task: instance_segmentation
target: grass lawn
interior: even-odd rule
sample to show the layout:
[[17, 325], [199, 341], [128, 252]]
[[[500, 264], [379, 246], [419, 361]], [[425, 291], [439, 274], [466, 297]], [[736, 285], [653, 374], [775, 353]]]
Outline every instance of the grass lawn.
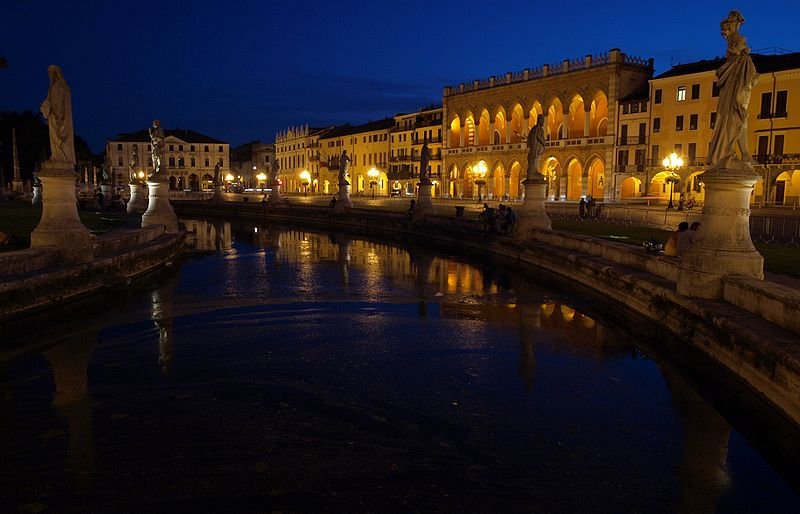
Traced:
[[[553, 229], [593, 236], [609, 240], [640, 246], [652, 237], [665, 244], [671, 232], [662, 230], [643, 227], [604, 223], [593, 221], [581, 221], [573, 219], [552, 219], [552, 225]], [[800, 247], [774, 244], [757, 243], [756, 247], [764, 258], [764, 270], [800, 278]]]
[[[0, 232], [10, 234], [13, 238], [12, 243], [0, 246], [0, 251], [7, 251], [23, 249], [30, 247], [30, 235], [41, 219], [42, 207], [20, 202], [5, 202], [0, 204]], [[98, 212], [79, 210], [79, 215], [84, 225], [94, 234], [100, 234], [121, 226], [125, 223], [125, 212]]]

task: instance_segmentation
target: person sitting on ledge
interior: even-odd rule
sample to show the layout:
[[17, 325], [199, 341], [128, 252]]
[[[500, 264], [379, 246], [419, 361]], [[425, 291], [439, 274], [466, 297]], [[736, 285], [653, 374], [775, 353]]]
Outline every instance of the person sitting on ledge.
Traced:
[[664, 255], [669, 256], [675, 256], [679, 255], [678, 250], [679, 239], [681, 238], [681, 233], [688, 231], [690, 225], [686, 222], [682, 222], [678, 225], [678, 229], [672, 233], [665, 246], [664, 247]]

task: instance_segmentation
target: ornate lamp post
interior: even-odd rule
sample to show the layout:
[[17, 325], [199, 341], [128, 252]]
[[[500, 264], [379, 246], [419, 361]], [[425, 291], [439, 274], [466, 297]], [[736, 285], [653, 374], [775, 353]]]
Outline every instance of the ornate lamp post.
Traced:
[[303, 170], [299, 175], [304, 189], [304, 195], [307, 195], [308, 187], [310, 183], [310, 174], [307, 170]]
[[475, 177], [474, 181], [478, 188], [478, 202], [482, 202], [482, 187], [486, 182], [485, 178], [487, 171], [487, 167], [484, 161], [479, 161], [476, 165], [472, 166], [472, 172]]
[[261, 172], [255, 177], [258, 181], [258, 188], [263, 190], [264, 186], [264, 181], [265, 183], [267, 177], [265, 173]]
[[232, 174], [228, 173], [225, 177], [226, 183], [226, 192], [230, 192], [230, 187], [231, 183], [234, 179], [235, 178]]
[[671, 172], [670, 176], [665, 180], [670, 184], [670, 195], [667, 209], [674, 209], [673, 199], [674, 189], [674, 184], [680, 181], [680, 177], [676, 173], [683, 165], [683, 159], [673, 152], [661, 162], [666, 170]]
[[376, 197], [375, 196], [375, 187], [377, 183], [377, 177], [379, 176], [379, 172], [374, 166], [368, 170], [367, 174], [370, 178], [370, 184], [372, 192], [372, 198]]

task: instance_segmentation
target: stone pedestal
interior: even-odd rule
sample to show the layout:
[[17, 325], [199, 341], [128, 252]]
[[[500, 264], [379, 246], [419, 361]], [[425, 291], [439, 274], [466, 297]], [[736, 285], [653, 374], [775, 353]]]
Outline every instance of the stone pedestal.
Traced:
[[24, 192], [24, 184], [22, 180], [14, 179], [12, 182], [12, 191], [20, 194]]
[[149, 192], [149, 200], [148, 207], [142, 218], [142, 227], [157, 225], [165, 225], [167, 233], [178, 233], [178, 221], [173, 209], [169, 201], [169, 184], [165, 181], [156, 181], [148, 180], [147, 184]]
[[419, 191], [418, 197], [414, 209], [414, 217], [428, 215], [434, 213], [434, 208], [432, 202], [432, 197], [431, 192], [432, 188], [432, 184], [429, 180], [427, 181], [418, 183]]
[[741, 275], [763, 279], [763, 258], [754, 247], [749, 230], [750, 207], [749, 202], [752, 190], [759, 177], [750, 170], [713, 169], [703, 174], [702, 179], [705, 185], [705, 202], [701, 227], [694, 243], [681, 258], [681, 266], [677, 286], [678, 292], [688, 296], [704, 298], [721, 298], [723, 293], [721, 278], [726, 275]]
[[525, 190], [523, 205], [517, 215], [516, 227], [514, 229], [514, 239], [518, 241], [525, 241], [533, 238], [533, 232], [536, 230], [551, 230], [551, 221], [548, 216], [545, 209], [545, 204], [547, 184], [546, 180], [543, 176], [542, 178], [526, 179], [523, 183]]
[[334, 208], [334, 212], [340, 213], [346, 211], [344, 210], [353, 206], [352, 202], [350, 198], [350, 185], [348, 181], [344, 181], [339, 183], [339, 189], [338, 193], [337, 202]]
[[41, 220], [31, 234], [31, 248], [55, 248], [70, 262], [87, 262], [93, 259], [93, 237], [89, 231], [82, 223], [79, 217], [75, 189], [76, 174], [72, 169], [72, 164], [46, 161], [38, 175], [42, 183], [40, 196], [43, 207]]
[[32, 199], [31, 201], [32, 205], [41, 205], [42, 203], [42, 188], [43, 187], [34, 185], [33, 188], [33, 194]]
[[114, 191], [112, 186], [107, 184], [101, 184], [100, 188], [103, 196], [103, 204], [97, 207], [104, 209], [111, 205]]
[[217, 204], [222, 202], [223, 201], [222, 190], [222, 186], [221, 184], [218, 184], [214, 185], [214, 190], [213, 194], [211, 198], [211, 202]]
[[276, 206], [281, 205], [285, 203], [285, 199], [280, 195], [280, 185], [274, 184], [268, 200], [267, 202], [268, 206]]
[[148, 206], [147, 186], [145, 184], [131, 183], [129, 185], [131, 193], [126, 209], [128, 214], [140, 214], [144, 213]]

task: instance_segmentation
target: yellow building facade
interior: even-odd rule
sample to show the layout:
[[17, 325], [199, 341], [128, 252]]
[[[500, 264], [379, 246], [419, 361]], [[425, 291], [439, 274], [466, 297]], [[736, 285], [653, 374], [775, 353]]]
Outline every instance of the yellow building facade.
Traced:
[[[702, 176], [716, 118], [717, 99], [716, 70], [724, 63], [723, 58], [676, 66], [651, 80], [649, 101], [651, 114], [648, 169], [634, 177], [648, 185], [646, 196], [669, 200], [670, 190], [664, 179], [673, 173], [677, 174], [679, 181], [673, 195], [674, 202], [704, 202]], [[754, 162], [754, 168], [761, 176], [751, 197], [751, 203], [761, 205], [797, 205], [800, 200], [800, 53], [779, 55], [752, 55], [760, 80], [752, 90], [747, 123], [748, 150]], [[684, 166], [675, 172], [664, 170], [661, 160], [673, 151], [684, 159]]]
[[545, 115], [546, 149], [539, 172], [548, 177], [548, 195], [551, 200], [575, 200], [587, 196], [612, 201], [616, 190], [612, 187], [617, 105], [619, 100], [642, 88], [652, 76], [653, 61], [629, 56], [615, 48], [607, 53], [497, 76], [443, 88], [443, 117], [445, 124], [443, 189], [447, 197], [476, 198], [484, 185], [486, 198], [519, 199], [523, 191], [521, 184], [527, 173], [527, 149], [526, 136], [539, 115]]
[[345, 125], [331, 129], [319, 136], [321, 166], [328, 171], [327, 184], [322, 184], [329, 189], [323, 194], [332, 194], [338, 190], [338, 178], [339, 160], [343, 150], [347, 150], [351, 160], [349, 169], [350, 195], [365, 196], [369, 195], [382, 196], [389, 194], [388, 168], [390, 148], [390, 131], [395, 126], [392, 117], [358, 126]]
[[423, 145], [427, 142], [430, 151], [429, 176], [433, 183], [432, 192], [433, 197], [442, 196], [442, 182], [441, 178], [443, 162], [442, 158], [443, 140], [443, 109], [439, 107], [432, 107], [412, 113], [399, 114], [394, 117], [395, 124], [390, 135], [389, 175], [390, 194], [396, 196], [406, 196], [415, 194], [420, 175], [420, 158]]
[[[165, 129], [164, 148], [164, 160], [171, 190], [184, 190], [197, 191], [213, 189], [213, 179], [217, 163], [221, 163], [220, 168], [223, 176], [230, 172], [230, 147], [227, 143], [191, 130], [183, 129]], [[145, 175], [151, 173], [153, 166], [149, 133], [146, 129], [132, 133], [120, 134], [114, 139], [106, 142], [106, 155], [116, 176], [117, 184], [128, 183], [129, 169], [135, 146], [138, 160], [136, 172], [142, 171]]]
[[[275, 154], [274, 163], [278, 168], [277, 179], [281, 181], [281, 190], [290, 193], [328, 193], [328, 190], [322, 190], [325, 183], [330, 190], [331, 178], [326, 167], [321, 164], [320, 137], [332, 128], [312, 128], [306, 126], [291, 127], [284, 131], [279, 132], [276, 136], [274, 148]], [[308, 172], [308, 181], [300, 177], [303, 172]]]

